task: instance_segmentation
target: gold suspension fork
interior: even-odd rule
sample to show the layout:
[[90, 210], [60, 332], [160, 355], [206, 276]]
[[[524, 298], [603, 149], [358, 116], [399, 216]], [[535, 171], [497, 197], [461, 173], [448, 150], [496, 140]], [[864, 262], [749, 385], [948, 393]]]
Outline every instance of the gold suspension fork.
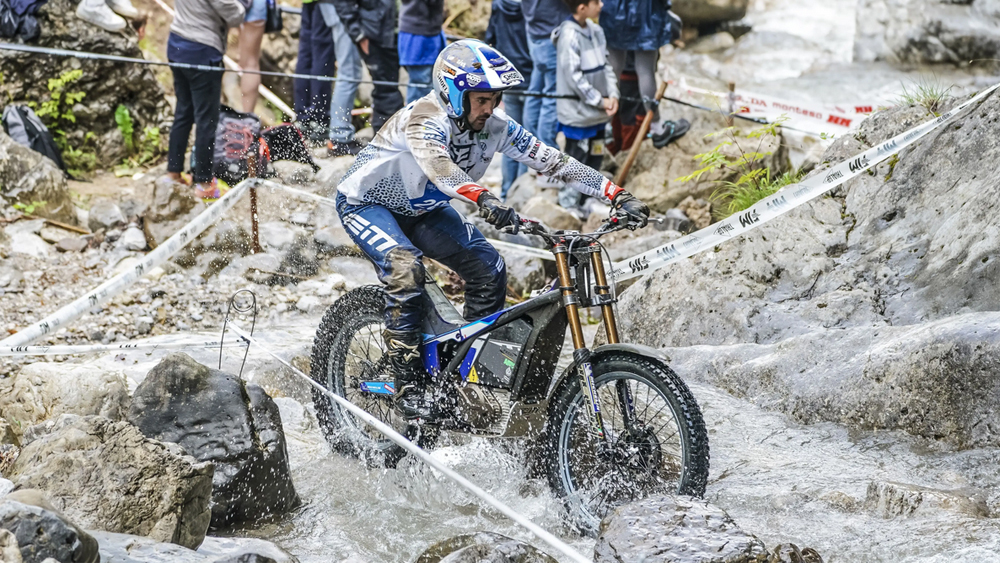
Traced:
[[585, 343], [579, 313], [579, 292], [575, 286], [570, 274], [567, 246], [559, 242], [553, 249], [555, 256], [558, 275], [563, 303], [567, 313], [568, 323], [574, 347], [574, 360], [578, 367], [581, 380], [581, 387], [587, 400], [590, 416], [592, 430], [599, 439], [605, 439], [605, 434], [599, 401], [596, 391], [590, 359], [591, 354]]
[[595, 289], [598, 299], [601, 303], [602, 316], [604, 321], [608, 344], [615, 344], [619, 343], [619, 338], [615, 315], [611, 299], [611, 292], [607, 280], [602, 259], [600, 247], [596, 242], [590, 245], [592, 267], [596, 284]]

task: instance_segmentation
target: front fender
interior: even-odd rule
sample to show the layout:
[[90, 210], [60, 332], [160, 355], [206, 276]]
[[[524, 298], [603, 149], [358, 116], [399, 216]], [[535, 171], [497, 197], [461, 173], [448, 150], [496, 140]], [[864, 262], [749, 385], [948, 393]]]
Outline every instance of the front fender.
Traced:
[[[605, 344], [594, 348], [591, 352], [591, 363], [596, 363], [603, 357], [617, 352], [621, 352], [649, 358], [665, 365], [669, 364], [670, 359], [661, 351], [651, 347], [639, 344], [623, 343]], [[570, 375], [574, 374], [579, 363], [574, 359], [571, 363], [560, 376], [556, 384], [551, 387], [551, 391], [548, 398], [551, 400], [556, 391]]]

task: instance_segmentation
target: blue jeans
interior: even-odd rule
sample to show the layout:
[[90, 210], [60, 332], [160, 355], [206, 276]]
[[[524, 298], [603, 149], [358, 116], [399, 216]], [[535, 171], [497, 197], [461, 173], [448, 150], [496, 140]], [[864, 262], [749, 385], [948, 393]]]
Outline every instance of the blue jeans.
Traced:
[[337, 194], [338, 213], [349, 236], [374, 264], [379, 278], [385, 285], [385, 325], [388, 329], [402, 331], [420, 331], [423, 309], [423, 291], [425, 272], [421, 257], [425, 255], [446, 265], [462, 277], [466, 284], [464, 317], [470, 322], [501, 310], [505, 302], [507, 272], [503, 259], [476, 227], [464, 221], [463, 217], [451, 206], [441, 207], [416, 217], [397, 215], [380, 205], [370, 204], [350, 205], [343, 194]]
[[[536, 40], [529, 37], [528, 41], [530, 54], [534, 65], [532, 72], [529, 90], [535, 92], [542, 92], [548, 94], [556, 94], [557, 51], [555, 46], [550, 39]], [[524, 120], [523, 125], [543, 143], [552, 147], [556, 147], [556, 130], [557, 118], [555, 98], [547, 98], [531, 97], [526, 100], [524, 111]]]
[[[301, 74], [334, 77], [335, 59], [334, 47], [330, 31], [323, 18], [317, 11], [316, 6], [321, 5], [314, 2], [302, 5], [298, 55], [295, 73]], [[330, 109], [331, 83], [326, 81], [296, 78], [294, 82], [294, 109], [298, 121], [327, 123]]]
[[[504, 156], [502, 167], [502, 185], [501, 198], [505, 199], [513, 182], [521, 175], [527, 172], [527, 166], [518, 162], [509, 156]], [[516, 96], [509, 92], [504, 95], [503, 99], [504, 109], [508, 117], [519, 123], [523, 123], [524, 110], [526, 98], [521, 96]]]
[[[349, 36], [333, 4], [322, 3], [318, 5], [324, 20], [331, 30], [337, 65], [337, 78], [352, 80], [360, 80], [362, 76], [362, 63], [359, 49]], [[354, 140], [355, 132], [351, 115], [358, 88], [358, 82], [337, 81], [334, 86], [330, 109], [330, 127], [329, 138], [335, 142], [346, 143]]]
[[428, 94], [432, 89], [432, 75], [433, 65], [411, 65], [405, 67], [409, 77], [408, 82], [411, 84], [419, 83], [428, 85], [421, 87], [409, 85], [407, 87], [406, 103], [408, 104]]

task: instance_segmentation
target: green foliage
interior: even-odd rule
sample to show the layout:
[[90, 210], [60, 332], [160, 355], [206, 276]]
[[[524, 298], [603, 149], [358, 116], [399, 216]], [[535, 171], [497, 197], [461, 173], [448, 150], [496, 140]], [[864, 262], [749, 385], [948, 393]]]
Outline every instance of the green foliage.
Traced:
[[123, 137], [127, 153], [131, 154], [135, 152], [134, 133], [133, 123], [127, 107], [119, 103], [115, 111], [115, 121], [117, 126]]
[[[723, 186], [709, 198], [722, 205], [715, 206], [717, 218], [723, 218], [750, 206], [784, 186], [796, 182], [800, 176], [796, 173], [787, 173], [772, 178], [772, 172], [764, 163], [764, 159], [773, 153], [761, 151], [766, 138], [778, 138], [778, 127], [788, 119], [784, 116], [774, 122], [754, 129], [744, 134], [738, 128], [731, 126], [710, 134], [706, 138], [724, 136], [728, 138], [705, 153], [698, 154], [694, 157], [701, 167], [688, 175], [678, 178], [677, 181], [684, 182], [698, 180], [707, 173], [717, 170], [723, 170], [738, 176], [735, 181], [719, 182]], [[725, 147], [735, 147], [738, 154], [731, 156], [724, 151]], [[755, 150], [747, 150], [744, 145], [752, 144], [756, 140]]]
[[33, 201], [29, 204], [25, 204], [20, 202], [13, 203], [13, 207], [18, 210], [25, 214], [30, 215], [34, 213], [36, 209], [39, 209], [47, 205], [47, 201]]
[[911, 89], [907, 89], [906, 84], [902, 85], [902, 93], [896, 101], [898, 105], [920, 106], [925, 108], [928, 112], [936, 116], [944, 101], [949, 97], [948, 93], [955, 85], [945, 87], [938, 83], [928, 80], [922, 81], [911, 84]]
[[47, 88], [49, 92], [49, 99], [39, 104], [32, 102], [27, 103], [33, 109], [49, 130], [61, 152], [69, 173], [74, 176], [79, 176], [92, 171], [96, 168], [96, 154], [92, 147], [88, 148], [96, 136], [90, 131], [84, 137], [83, 143], [75, 147], [70, 143], [65, 129], [77, 122], [72, 107], [86, 96], [85, 92], [68, 92], [68, 86], [77, 81], [83, 76], [82, 70], [76, 69], [62, 73], [58, 78], [52, 78], [47, 81]]
[[[783, 187], [796, 183], [801, 179], [801, 174], [797, 171], [788, 171], [776, 177], [772, 177], [769, 168], [760, 168], [749, 173], [735, 182], [725, 182], [722, 187], [711, 195], [709, 200], [722, 204], [713, 208], [717, 218], [721, 219], [746, 209], [761, 200], [775, 193]], [[752, 179], [745, 178], [750, 174], [754, 175]]]

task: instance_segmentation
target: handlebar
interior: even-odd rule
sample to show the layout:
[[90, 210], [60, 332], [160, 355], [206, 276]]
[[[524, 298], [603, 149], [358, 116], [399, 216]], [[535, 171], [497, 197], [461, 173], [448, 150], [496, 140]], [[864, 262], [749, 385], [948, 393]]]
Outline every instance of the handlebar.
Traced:
[[516, 234], [521, 231], [526, 234], [540, 236], [547, 239], [580, 237], [595, 238], [630, 227], [626, 216], [615, 214], [606, 219], [597, 230], [591, 233], [582, 233], [574, 231], [556, 230], [550, 230], [542, 223], [538, 221], [519, 217], [519, 225], [504, 227], [501, 231]]

